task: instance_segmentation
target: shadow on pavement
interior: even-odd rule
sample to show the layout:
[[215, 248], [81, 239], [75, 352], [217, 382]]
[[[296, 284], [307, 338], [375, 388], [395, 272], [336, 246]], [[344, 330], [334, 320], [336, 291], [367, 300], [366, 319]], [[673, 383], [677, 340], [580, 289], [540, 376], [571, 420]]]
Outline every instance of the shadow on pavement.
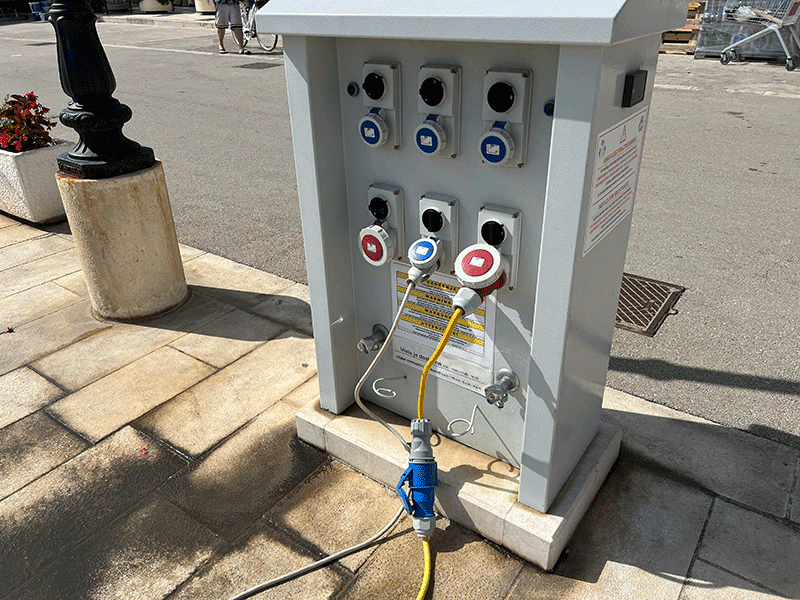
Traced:
[[800, 381], [768, 377], [674, 364], [660, 359], [640, 359], [611, 356], [609, 363], [609, 370], [640, 374], [659, 381], [684, 380], [722, 386], [773, 392], [784, 394], [800, 396]]

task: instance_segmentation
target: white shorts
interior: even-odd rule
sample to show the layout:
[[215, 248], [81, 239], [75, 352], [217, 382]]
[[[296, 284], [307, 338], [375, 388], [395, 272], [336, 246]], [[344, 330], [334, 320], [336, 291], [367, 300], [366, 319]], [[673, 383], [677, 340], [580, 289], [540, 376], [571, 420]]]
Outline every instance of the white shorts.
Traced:
[[218, 29], [226, 29], [229, 25], [231, 28], [236, 27], [243, 27], [240, 8], [238, 3], [236, 4], [217, 4], [215, 14], [215, 24]]

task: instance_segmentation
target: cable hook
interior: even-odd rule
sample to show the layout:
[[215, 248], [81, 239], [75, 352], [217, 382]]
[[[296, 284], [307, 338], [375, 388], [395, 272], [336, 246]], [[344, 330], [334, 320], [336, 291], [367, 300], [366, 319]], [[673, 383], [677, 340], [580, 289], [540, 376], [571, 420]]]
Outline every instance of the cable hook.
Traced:
[[392, 398], [396, 397], [397, 393], [389, 388], [376, 388], [378, 382], [383, 381], [387, 381], [404, 379], [408, 378], [404, 375], [400, 376], [387, 378], [378, 378], [373, 382], [372, 387], [374, 393], [381, 397], [388, 398]]
[[[449, 434], [454, 438], [462, 437], [467, 434], [474, 434], [474, 421], [478, 405], [476, 404], [473, 409], [471, 416], [469, 420], [461, 418], [454, 419], [448, 423], [447, 429]], [[464, 423], [468, 425], [468, 428], [464, 431], [460, 433], [455, 433], [452, 428], [454, 424], [459, 422]]]

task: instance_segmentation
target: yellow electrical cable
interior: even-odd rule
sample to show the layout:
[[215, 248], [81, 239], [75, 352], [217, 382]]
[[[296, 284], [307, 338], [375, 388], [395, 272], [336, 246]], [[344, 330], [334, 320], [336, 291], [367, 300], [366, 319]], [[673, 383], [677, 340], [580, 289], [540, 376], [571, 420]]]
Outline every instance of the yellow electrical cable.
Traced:
[[417, 411], [418, 419], [424, 419], [424, 408], [425, 392], [427, 377], [429, 372], [442, 353], [453, 332], [457, 321], [465, 312], [458, 306], [454, 311], [452, 316], [437, 347], [424, 367], [420, 381], [418, 404]]
[[422, 538], [424, 557], [424, 574], [420, 590], [416, 600], [423, 600], [427, 592], [429, 586], [431, 573], [431, 559], [429, 538]]
[[[425, 392], [427, 377], [429, 372], [442, 353], [453, 332], [457, 321], [465, 312], [458, 306], [454, 311], [450, 320], [437, 347], [425, 365], [421, 376], [418, 401], [418, 419], [424, 419], [424, 408]], [[420, 590], [416, 600], [423, 600], [427, 593], [430, 581], [432, 567], [429, 538], [422, 538], [424, 558], [424, 572]]]

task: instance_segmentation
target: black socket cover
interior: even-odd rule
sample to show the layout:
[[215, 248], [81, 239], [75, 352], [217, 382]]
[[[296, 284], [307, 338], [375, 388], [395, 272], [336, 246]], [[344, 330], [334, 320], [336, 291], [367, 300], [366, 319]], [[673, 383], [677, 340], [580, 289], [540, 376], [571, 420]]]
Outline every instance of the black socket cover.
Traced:
[[381, 99], [384, 95], [386, 90], [386, 83], [384, 78], [381, 74], [374, 72], [370, 72], [364, 79], [362, 86], [364, 92], [367, 96], [369, 98], [376, 101]]
[[493, 84], [489, 89], [487, 95], [487, 101], [490, 108], [494, 111], [500, 113], [504, 113], [510, 110], [514, 104], [515, 96], [515, 92], [513, 86], [506, 82], [501, 81]]
[[371, 199], [368, 208], [370, 212], [376, 220], [383, 221], [387, 219], [390, 213], [390, 208], [388, 203], [385, 199], [376, 196]]
[[483, 224], [480, 231], [482, 239], [488, 244], [492, 246], [499, 246], [505, 240], [506, 234], [503, 225], [496, 221], [490, 220]]
[[441, 230], [444, 226], [444, 219], [441, 212], [433, 208], [429, 208], [423, 212], [421, 218], [424, 226], [430, 233], [435, 233]]
[[434, 107], [441, 104], [445, 96], [445, 86], [441, 79], [432, 76], [425, 79], [420, 86], [419, 90], [419, 94], [424, 103], [429, 106]]

